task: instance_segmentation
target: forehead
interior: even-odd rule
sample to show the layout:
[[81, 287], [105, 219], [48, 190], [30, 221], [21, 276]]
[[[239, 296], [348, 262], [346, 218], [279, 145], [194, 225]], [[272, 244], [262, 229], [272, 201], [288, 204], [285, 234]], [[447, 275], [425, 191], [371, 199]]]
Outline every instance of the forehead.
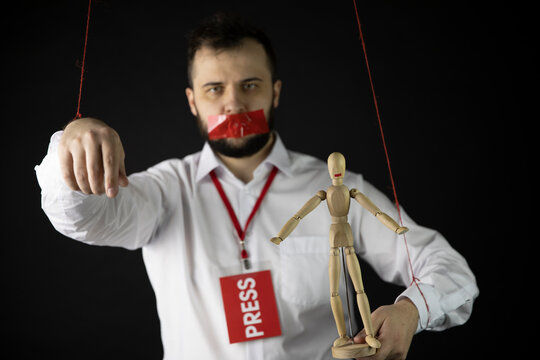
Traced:
[[254, 40], [250, 39], [244, 39], [240, 45], [231, 48], [221, 49], [217, 49], [207, 46], [201, 47], [196, 53], [193, 60], [192, 77], [194, 84], [201, 83], [221, 81], [232, 81], [252, 77], [258, 77], [265, 80], [271, 78], [270, 69], [267, 56], [263, 46]]

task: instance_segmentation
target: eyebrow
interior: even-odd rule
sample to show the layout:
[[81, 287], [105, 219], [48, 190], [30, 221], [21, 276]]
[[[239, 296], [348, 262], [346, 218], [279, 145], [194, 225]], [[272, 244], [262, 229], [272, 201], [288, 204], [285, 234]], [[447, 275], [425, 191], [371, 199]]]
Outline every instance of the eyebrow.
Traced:
[[256, 81], [264, 81], [260, 78], [256, 77], [249, 77], [251, 78], [247, 78], [241, 81], [242, 83]]
[[[261, 78], [257, 77], [250, 77], [240, 81], [240, 83], [243, 83], [255, 81], [263, 81]], [[208, 82], [202, 85], [202, 87], [213, 86], [221, 85], [224, 83], [222, 82], [219, 81], [215, 82]]]

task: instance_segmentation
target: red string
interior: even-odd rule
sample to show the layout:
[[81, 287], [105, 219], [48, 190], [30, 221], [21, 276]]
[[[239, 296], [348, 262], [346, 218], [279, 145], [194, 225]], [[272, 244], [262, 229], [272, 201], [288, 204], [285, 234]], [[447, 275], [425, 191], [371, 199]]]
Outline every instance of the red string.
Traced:
[[[393, 175], [392, 171], [387, 147], [384, 134], [376, 95], [372, 76], [368, 60], [364, 38], [362, 31], [357, 7], [356, 0], [353, 0], [360, 37], [366, 65], [373, 98], [378, 122], [386, 159], [388, 169], [395, 202], [401, 226], [403, 226], [403, 222]], [[428, 313], [426, 328], [429, 324], [430, 318], [430, 310], [426, 299], [422, 291], [419, 286], [418, 281], [419, 280], [414, 273], [411, 259], [406, 237], [403, 233], [403, 237], [412, 278], [411, 284], [415, 284], [423, 299]]]
[[79, 89], [77, 108], [75, 119], [81, 118], [82, 116], [80, 112], [80, 106], [82, 91], [83, 82], [84, 76], [85, 60], [87, 47], [88, 33], [90, 17], [91, 5], [91, 0], [89, 0], [88, 11], [87, 16], [86, 29], [84, 45], [83, 55], [81, 67], [81, 71]]

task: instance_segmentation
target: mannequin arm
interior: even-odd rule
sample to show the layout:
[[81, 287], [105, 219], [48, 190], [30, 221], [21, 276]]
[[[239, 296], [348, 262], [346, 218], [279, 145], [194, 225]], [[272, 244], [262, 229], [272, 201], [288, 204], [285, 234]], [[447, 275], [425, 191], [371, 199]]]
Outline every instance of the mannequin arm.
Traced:
[[289, 236], [296, 227], [302, 218], [306, 216], [318, 206], [322, 201], [326, 199], [326, 192], [321, 190], [307, 202], [304, 205], [292, 218], [287, 221], [287, 222], [280, 231], [277, 237], [274, 237], [270, 240], [278, 246], [285, 238]]
[[350, 196], [356, 200], [359, 204], [371, 213], [383, 224], [388, 228], [398, 234], [402, 234], [408, 231], [408, 228], [399, 226], [395, 221], [386, 214], [381, 211], [370, 199], [356, 189], [350, 189]]

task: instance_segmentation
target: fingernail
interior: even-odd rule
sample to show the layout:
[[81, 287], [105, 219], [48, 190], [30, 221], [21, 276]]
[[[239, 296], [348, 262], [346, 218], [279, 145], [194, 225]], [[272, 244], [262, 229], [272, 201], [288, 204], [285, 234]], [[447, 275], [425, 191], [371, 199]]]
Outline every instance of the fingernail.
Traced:
[[111, 187], [110, 186], [107, 190], [107, 195], [109, 198], [113, 198], [116, 194], [116, 192], [115, 188]]

